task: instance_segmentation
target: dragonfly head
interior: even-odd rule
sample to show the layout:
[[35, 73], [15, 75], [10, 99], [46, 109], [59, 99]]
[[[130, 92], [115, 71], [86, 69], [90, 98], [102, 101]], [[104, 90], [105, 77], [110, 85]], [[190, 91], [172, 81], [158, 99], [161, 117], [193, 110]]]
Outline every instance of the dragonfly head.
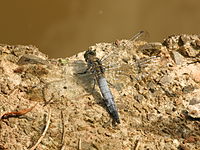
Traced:
[[88, 59], [90, 59], [92, 57], [96, 56], [96, 50], [87, 50], [84, 55], [85, 60], [87, 63]]

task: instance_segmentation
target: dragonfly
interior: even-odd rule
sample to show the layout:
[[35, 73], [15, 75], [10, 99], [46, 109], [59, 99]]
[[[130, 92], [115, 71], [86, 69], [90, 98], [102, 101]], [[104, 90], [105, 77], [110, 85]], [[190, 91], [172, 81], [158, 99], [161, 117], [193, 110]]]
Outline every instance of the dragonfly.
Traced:
[[[117, 65], [118, 59], [118, 57], [122, 51], [118, 51], [118, 47], [123, 46], [123, 43], [117, 43], [115, 48], [110, 51], [100, 59], [100, 56], [101, 55], [97, 54], [98, 49], [97, 51], [95, 47], [90, 47], [84, 54], [84, 58], [87, 65], [87, 67], [83, 72], [77, 71], [79, 72], [74, 74], [86, 74], [88, 73], [94, 75], [95, 84], [97, 82], [102, 96], [104, 100], [108, 112], [115, 123], [119, 124], [121, 123], [120, 118], [119, 112], [117, 106], [115, 102], [115, 99], [111, 91], [109, 85], [111, 84], [107, 81], [106, 76], [110, 74], [105, 72], [110, 72], [105, 70], [109, 69], [107, 70], [115, 68], [114, 69], [118, 68], [121, 72], [119, 72], [119, 74], [127, 76], [129, 76], [129, 74], [122, 74], [124, 69], [126, 73], [128, 69], [129, 70], [133, 70], [133, 68], [137, 68], [138, 72], [139, 72], [144, 68], [146, 64], [151, 64], [151, 60], [155, 60], [156, 57], [151, 57], [150, 59], [146, 58], [139, 60], [141, 59], [136, 58], [136, 60], [134, 64], [127, 64], [127, 62], [126, 61], [123, 65], [121, 62]], [[144, 31], [140, 31], [140, 32], [136, 34], [130, 39], [128, 40], [132, 43], [138, 39], [145, 34], [146, 34]], [[111, 60], [115, 63], [116, 63], [113, 68], [112, 64], [111, 67], [108, 65], [104, 63], [107, 59], [113, 57]], [[122, 82], [122, 80], [120, 80], [116, 82]], [[108, 78], [111, 79], [112, 77]], [[126, 43], [125, 46], [127, 46]], [[76, 70], [75, 72], [78, 70], [74, 69]], [[138, 77], [133, 77], [136, 78]]]
[[101, 60], [96, 56], [96, 51], [94, 50], [87, 50], [84, 55], [85, 60], [87, 63], [88, 68], [82, 73], [80, 74], [84, 74], [88, 72], [89, 71], [93, 74], [94, 74], [96, 80], [100, 89], [102, 95], [104, 99], [108, 110], [110, 114], [113, 118], [116, 123], [120, 123], [119, 115], [115, 102], [113, 95], [111, 92], [111, 91], [108, 86], [108, 84], [105, 77], [105, 69], [102, 64]]

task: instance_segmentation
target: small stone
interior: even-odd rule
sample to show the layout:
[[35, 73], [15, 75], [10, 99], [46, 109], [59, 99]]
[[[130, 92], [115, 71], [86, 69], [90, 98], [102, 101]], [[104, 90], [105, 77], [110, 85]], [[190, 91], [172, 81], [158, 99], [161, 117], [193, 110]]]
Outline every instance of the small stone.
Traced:
[[150, 56], [158, 56], [156, 55], [160, 54], [162, 46], [162, 44], [158, 42], [154, 42], [146, 44], [144, 46], [143, 45], [141, 49], [143, 54]]
[[173, 57], [174, 62], [178, 65], [180, 65], [184, 63], [185, 62], [185, 58], [178, 52], [176, 51], [172, 51]]
[[191, 41], [191, 46], [195, 49], [197, 50], [200, 49], [200, 40], [198, 40], [200, 39], [196, 40], [192, 42]]
[[134, 99], [141, 103], [144, 99], [144, 96], [140, 94], [139, 94], [135, 96], [134, 95]]
[[183, 89], [182, 90], [184, 94], [190, 93], [190, 92], [194, 91], [195, 88], [193, 87], [195, 86], [190, 85], [183, 87]]
[[189, 105], [194, 105], [200, 103], [200, 99], [194, 98], [191, 100], [190, 99]]
[[164, 85], [168, 84], [172, 82], [172, 77], [168, 75], [166, 75], [162, 77], [159, 82], [163, 85]]
[[179, 38], [178, 44], [180, 45], [178, 46], [182, 46], [185, 45], [189, 40], [190, 42], [190, 36], [186, 35], [181, 35]]
[[98, 129], [97, 131], [99, 134], [103, 134], [104, 133], [104, 129], [102, 128]]
[[173, 140], [171, 138], [167, 138], [166, 137], [165, 142], [171, 142]]
[[188, 111], [188, 115], [194, 118], [200, 118], [200, 103], [193, 105], [189, 105], [187, 109]]
[[185, 46], [180, 47], [178, 50], [179, 53], [186, 57], [196, 57], [199, 53], [200, 52], [194, 49], [189, 45], [185, 45]]
[[26, 54], [27, 55], [23, 55], [19, 60], [19, 61], [16, 63], [20, 65], [31, 64], [44, 64], [44, 65], [49, 63], [45, 60], [39, 57], [34, 55]]
[[[191, 74], [194, 80], [194, 81], [199, 83], [200, 81], [200, 70], [193, 70], [192, 74]], [[200, 69], [200, 64], [199, 67], [195, 67], [198, 69]]]
[[14, 55], [19, 57], [20, 55], [24, 55], [25, 51], [23, 48], [16, 48], [12, 51]]
[[200, 40], [196, 40], [195, 42], [197, 46], [197, 48], [200, 48]]
[[174, 143], [177, 148], [180, 144], [180, 143], [177, 139], [174, 139], [173, 141], [173, 145]]

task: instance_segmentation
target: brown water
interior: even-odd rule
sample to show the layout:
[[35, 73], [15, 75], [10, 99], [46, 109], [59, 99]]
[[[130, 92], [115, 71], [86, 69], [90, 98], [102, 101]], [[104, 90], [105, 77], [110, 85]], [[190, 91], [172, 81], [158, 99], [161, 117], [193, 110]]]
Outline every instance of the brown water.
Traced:
[[161, 41], [165, 37], [172, 34], [185, 33], [200, 33], [199, 25], [200, 23], [200, 1], [196, 0], [150, 0], [152, 1], [144, 0], [74, 0], [59, 0], [55, 1], [49, 0], [36, 0], [32, 1], [22, 0], [16, 0], [8, 1], [1, 1], [0, 18], [0, 43], [13, 44], [20, 44], [35, 45], [51, 57], [65, 57], [87, 49], [89, 46], [99, 42], [111, 42], [117, 39], [130, 38], [135, 33], [141, 30], [145, 30], [149, 32], [150, 36], [150, 41]]

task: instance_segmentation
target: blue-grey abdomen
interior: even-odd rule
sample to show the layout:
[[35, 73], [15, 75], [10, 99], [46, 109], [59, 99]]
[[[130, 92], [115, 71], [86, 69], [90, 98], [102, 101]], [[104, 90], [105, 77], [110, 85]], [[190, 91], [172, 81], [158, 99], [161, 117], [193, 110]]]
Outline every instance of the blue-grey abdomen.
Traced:
[[104, 77], [100, 77], [99, 79], [98, 77], [98, 82], [100, 90], [104, 99], [105, 99], [106, 105], [111, 115], [117, 123], [120, 123], [118, 112], [115, 104], [114, 98], [108, 86], [106, 79]]

